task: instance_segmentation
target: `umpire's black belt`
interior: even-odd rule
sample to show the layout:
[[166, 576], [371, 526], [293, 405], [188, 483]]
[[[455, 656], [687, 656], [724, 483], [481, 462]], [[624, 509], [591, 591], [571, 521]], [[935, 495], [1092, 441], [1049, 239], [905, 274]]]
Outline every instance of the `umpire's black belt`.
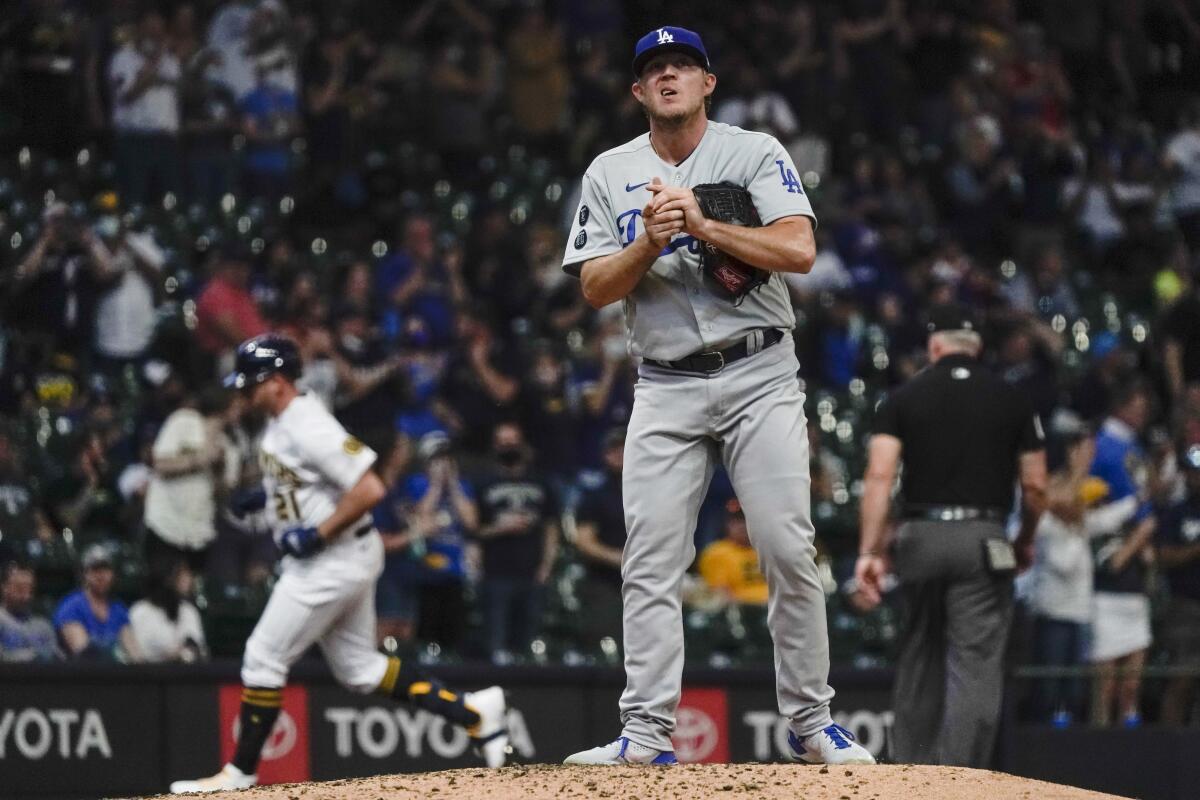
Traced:
[[[744, 339], [721, 350], [710, 350], [697, 352], [675, 361], [646, 360], [660, 367], [681, 371], [710, 374], [719, 372], [726, 366], [768, 348], [782, 341], [784, 335], [780, 330], [772, 328], [759, 330]], [[753, 342], [761, 332], [761, 346], [753, 349]]]
[[921, 505], [906, 505], [904, 509], [903, 518], [907, 520], [942, 521], [987, 521], [1002, 522], [1008, 517], [1008, 510], [996, 507], [936, 505]]

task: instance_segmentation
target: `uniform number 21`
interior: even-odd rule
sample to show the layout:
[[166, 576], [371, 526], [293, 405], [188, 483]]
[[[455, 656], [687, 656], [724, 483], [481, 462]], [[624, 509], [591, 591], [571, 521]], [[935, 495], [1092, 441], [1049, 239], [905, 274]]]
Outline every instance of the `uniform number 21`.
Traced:
[[282, 489], [275, 492], [274, 497], [275, 515], [279, 521], [289, 522], [298, 521], [300, 516], [299, 512], [298, 503], [294, 491], [290, 489]]

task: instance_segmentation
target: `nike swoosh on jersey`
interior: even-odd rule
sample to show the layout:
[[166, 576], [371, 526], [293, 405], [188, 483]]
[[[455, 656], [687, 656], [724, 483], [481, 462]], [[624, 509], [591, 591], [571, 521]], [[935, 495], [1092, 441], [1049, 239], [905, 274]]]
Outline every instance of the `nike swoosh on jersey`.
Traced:
[[650, 181], [648, 181], [637, 184], [631, 185], [627, 183], [625, 189], [627, 192], [631, 192], [641, 187], [648, 185]]

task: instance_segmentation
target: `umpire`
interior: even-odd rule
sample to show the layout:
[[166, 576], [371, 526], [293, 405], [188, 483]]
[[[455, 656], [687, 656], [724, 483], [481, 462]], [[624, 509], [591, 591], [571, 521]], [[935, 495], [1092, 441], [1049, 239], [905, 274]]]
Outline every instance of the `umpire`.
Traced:
[[[1031, 560], [1033, 535], [1045, 501], [1046, 473], [1043, 430], [1027, 398], [978, 363], [982, 340], [971, 314], [957, 306], [939, 306], [930, 312], [928, 346], [930, 366], [879, 404], [870, 442], [861, 511], [861, 541], [855, 574], [863, 602], [870, 607], [880, 602], [882, 581], [894, 560], [904, 611], [894, 695], [893, 759], [903, 763], [927, 763], [982, 767], [990, 762], [1001, 707], [1004, 653], [1012, 614], [1014, 574]], [[892, 490], [902, 456], [904, 468], [901, 484], [898, 533], [889, 553], [887, 524]], [[1021, 527], [1014, 547], [1006, 537], [1004, 522], [1012, 505], [1018, 475], [1022, 501]]]

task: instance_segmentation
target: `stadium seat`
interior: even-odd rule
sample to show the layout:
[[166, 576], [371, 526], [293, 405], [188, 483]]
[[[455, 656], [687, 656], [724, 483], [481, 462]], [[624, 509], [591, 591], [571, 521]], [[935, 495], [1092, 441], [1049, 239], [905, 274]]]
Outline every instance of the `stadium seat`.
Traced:
[[245, 644], [265, 605], [268, 593], [266, 589], [205, 580], [196, 601], [197, 608], [201, 611], [210, 650], [214, 657], [241, 657]]
[[76, 561], [75, 549], [59, 535], [46, 542], [31, 538], [22, 543], [23, 555], [35, 570], [39, 594], [56, 602], [72, 592], [78, 587], [79, 577]]

